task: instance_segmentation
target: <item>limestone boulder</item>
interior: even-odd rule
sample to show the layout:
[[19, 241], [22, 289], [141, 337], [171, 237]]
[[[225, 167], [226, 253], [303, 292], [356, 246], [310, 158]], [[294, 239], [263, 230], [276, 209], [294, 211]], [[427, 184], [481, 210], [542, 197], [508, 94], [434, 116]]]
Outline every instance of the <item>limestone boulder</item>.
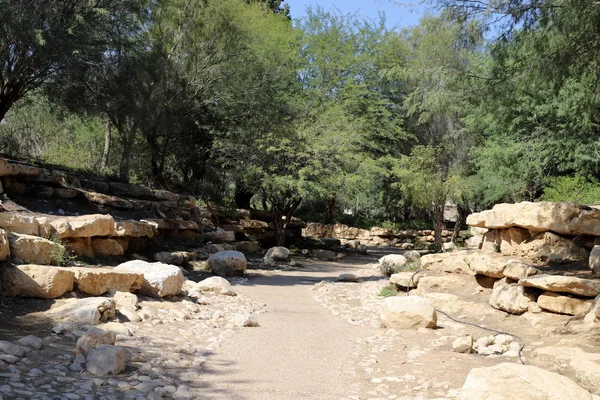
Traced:
[[124, 348], [117, 346], [105, 345], [101, 345], [91, 351], [86, 358], [86, 369], [91, 375], [101, 376], [116, 375], [124, 371], [126, 367], [126, 352]]
[[290, 251], [286, 248], [281, 246], [277, 246], [269, 249], [265, 255], [263, 259], [266, 263], [270, 260], [277, 261], [285, 261], [288, 259]]
[[215, 231], [209, 232], [204, 232], [204, 240], [208, 242], [208, 241], [216, 243], [220, 243], [233, 242], [235, 241], [235, 232], [225, 230], [221, 228], [217, 228]]
[[48, 228], [53, 236], [60, 238], [83, 237], [108, 236], [112, 236], [114, 232], [115, 222], [112, 216], [100, 214], [90, 214], [92, 215], [71, 216], [54, 219], [48, 223]]
[[81, 354], [85, 356], [92, 350], [102, 345], [114, 345], [116, 340], [116, 336], [113, 332], [109, 332], [95, 327], [90, 327], [84, 335], [80, 336], [76, 344], [75, 354]]
[[470, 335], [467, 335], [459, 337], [453, 341], [452, 346], [452, 350], [453, 352], [464, 353], [471, 353], [473, 349], [473, 337]]
[[590, 309], [592, 305], [592, 301], [582, 299], [547, 291], [538, 297], [537, 303], [541, 309], [561, 314], [574, 315], [579, 315], [586, 314]]
[[537, 263], [541, 263], [545, 264], [552, 263], [581, 262], [586, 262], [589, 257], [589, 253], [585, 248], [578, 245], [572, 239], [562, 237], [552, 232], [543, 232], [534, 236], [529, 240], [522, 243], [509, 253], [504, 254], [508, 256], [514, 256], [531, 260]]
[[165, 251], [161, 252], [155, 253], [154, 258], [156, 261], [161, 262], [167, 264], [178, 265], [182, 265], [196, 259], [196, 253], [184, 251], [173, 251], [171, 252]]
[[117, 240], [110, 238], [92, 238], [91, 243], [92, 250], [94, 254], [100, 256], [122, 256], [125, 252], [124, 248]]
[[544, 347], [533, 350], [531, 361], [536, 366], [543, 367], [572, 379], [585, 389], [595, 394], [600, 394], [600, 354], [587, 352], [578, 347]]
[[209, 256], [209, 265], [211, 270], [216, 274], [222, 277], [237, 276], [243, 274], [247, 266], [247, 261], [243, 253], [236, 251], [220, 251]]
[[114, 301], [110, 298], [98, 297], [91, 297], [80, 299], [75, 298], [67, 299], [57, 305], [52, 307], [46, 314], [47, 317], [56, 321], [67, 322], [85, 325], [96, 325], [101, 322], [105, 322], [110, 319], [114, 318], [116, 313]]
[[384, 325], [389, 328], [402, 329], [411, 329], [423, 327], [428, 328], [434, 328], [437, 323], [437, 315], [433, 306], [430, 301], [418, 296], [393, 296], [385, 299], [381, 309], [381, 319]]
[[19, 259], [28, 264], [57, 265], [62, 261], [65, 251], [65, 247], [57, 242], [36, 236], [14, 233], [12, 232], [8, 234], [11, 256]]
[[438, 272], [446, 272], [464, 274], [475, 275], [475, 272], [471, 268], [469, 264], [466, 260], [466, 257], [474, 253], [470, 251], [456, 251], [456, 252], [437, 254], [429, 254], [421, 257], [421, 269]]
[[121, 237], [147, 237], [152, 238], [156, 234], [158, 230], [156, 225], [146, 221], [127, 220], [125, 221], [118, 221], [114, 223], [114, 235]]
[[390, 276], [394, 273], [401, 272], [404, 268], [408, 261], [404, 255], [396, 254], [390, 254], [384, 256], [380, 258], [378, 262], [378, 266], [379, 270], [382, 274]]
[[421, 276], [419, 273], [415, 274], [415, 272], [405, 271], [407, 272], [401, 272], [390, 275], [390, 283], [406, 288], [416, 288], [418, 283]]
[[504, 277], [504, 273], [503, 273], [507, 263], [506, 259], [499, 255], [482, 252], [475, 252], [464, 257], [465, 262], [469, 265], [470, 270], [471, 270], [477, 274], [488, 276], [494, 278], [500, 278]]
[[359, 276], [355, 274], [351, 273], [343, 273], [338, 276], [338, 281], [341, 282], [358, 282], [359, 280]]
[[135, 294], [128, 292], [122, 291], [118, 291], [113, 294], [113, 300], [115, 303], [116, 309], [119, 310], [122, 308], [128, 308], [134, 310], [138, 309], [138, 298]]
[[49, 299], [57, 298], [68, 292], [73, 290], [75, 274], [71, 271], [61, 269], [53, 267], [37, 265], [18, 265], [18, 266], [6, 269], [7, 291], [11, 296], [29, 297]]
[[561, 202], [523, 202], [515, 204], [497, 204], [492, 209], [469, 215], [467, 219], [467, 225], [491, 229], [503, 229], [518, 226], [532, 231], [543, 232], [550, 231], [571, 236], [584, 235], [600, 236], [600, 210], [587, 206], [573, 203]]
[[196, 286], [200, 291], [205, 292], [212, 292], [223, 295], [235, 296], [236, 293], [230, 283], [225, 279], [219, 276], [211, 277], [197, 283]]
[[402, 255], [406, 258], [407, 262], [415, 262], [421, 259], [421, 255], [418, 251], [414, 250], [410, 250], [403, 253]]
[[508, 260], [504, 269], [503, 274], [504, 276], [518, 281], [518, 280], [532, 276], [540, 273], [540, 270], [534, 267], [517, 260]]
[[121, 264], [114, 268], [115, 271], [121, 271], [142, 274], [143, 278], [142, 284], [139, 293], [155, 297], [162, 297], [180, 294], [184, 278], [180, 268], [174, 265], [164, 264], [159, 262], [151, 263], [140, 260], [133, 260]]
[[491, 367], [475, 368], [470, 371], [456, 400], [503, 400], [507, 399], [516, 400], [547, 400], [551, 399], [562, 400], [595, 400], [592, 394], [567, 377], [537, 367], [512, 363], [501, 363]]
[[28, 347], [35, 350], [39, 350], [42, 349], [44, 344], [42, 339], [36, 336], [32, 335], [28, 335], [18, 340], [18, 342], [20, 345]]
[[243, 242], [239, 242], [235, 244], [235, 250], [246, 254], [258, 253], [260, 250], [260, 243], [257, 241], [245, 241]]
[[417, 286], [420, 292], [428, 293], [429, 292], [447, 292], [451, 293], [456, 291], [456, 288], [469, 288], [474, 291], [478, 286], [474, 276], [469, 275], [469, 276], [458, 274], [432, 274], [424, 275], [420, 273], [412, 279], [418, 278]]
[[524, 287], [515, 283], [507, 283], [507, 277], [495, 282], [489, 300], [489, 304], [493, 307], [500, 310], [505, 311], [511, 314], [522, 314], [529, 310], [529, 303], [537, 301], [534, 295], [526, 291]]
[[80, 292], [94, 296], [99, 296], [110, 291], [118, 291], [127, 292], [139, 290], [141, 287], [144, 279], [143, 274], [134, 272], [124, 271], [118, 271], [111, 268], [97, 268], [75, 267], [63, 268], [63, 269], [74, 272], [75, 286]]
[[336, 257], [336, 253], [332, 251], [328, 250], [321, 249], [317, 249], [312, 252], [313, 257], [314, 257], [319, 260], [328, 261], [334, 260]]
[[587, 324], [595, 324], [600, 323], [600, 295], [594, 299], [591, 306], [589, 311], [584, 318], [584, 322]]
[[596, 274], [600, 273], [600, 245], [595, 245], [592, 250], [588, 261], [591, 271]]
[[0, 227], [9, 231], [16, 233], [38, 236], [39, 234], [39, 224], [35, 216], [30, 215], [13, 213], [9, 212], [2, 212], [0, 215]]
[[563, 293], [567, 293], [585, 297], [594, 297], [600, 294], [600, 282], [593, 280], [578, 278], [577, 277], [553, 275], [540, 274], [518, 280], [520, 285], [528, 287], [534, 287], [549, 291]]

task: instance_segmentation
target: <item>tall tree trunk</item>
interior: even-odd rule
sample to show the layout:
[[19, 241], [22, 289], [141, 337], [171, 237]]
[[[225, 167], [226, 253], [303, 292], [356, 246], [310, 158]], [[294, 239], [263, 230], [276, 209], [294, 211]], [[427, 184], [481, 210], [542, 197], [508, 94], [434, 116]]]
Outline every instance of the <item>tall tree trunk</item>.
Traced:
[[325, 224], [329, 224], [332, 222], [334, 211], [335, 213], [336, 199], [336, 198], [333, 194], [331, 197], [330, 195], [326, 201], [326, 209], [325, 220]]
[[439, 206], [435, 206], [434, 211], [434, 251], [438, 253], [442, 251], [442, 231], [444, 228], [444, 205]]
[[100, 164], [100, 169], [103, 170], [106, 168], [110, 151], [111, 137], [111, 124], [110, 119], [107, 114], [106, 118], [105, 131], [105, 140], [104, 147]]
[[121, 161], [120, 166], [120, 179], [124, 182], [129, 182], [130, 160], [133, 149], [135, 138], [135, 134], [131, 134], [124, 137], [123, 144], [123, 148]]
[[251, 204], [251, 200], [255, 193], [248, 190], [239, 183], [236, 183], [236, 187], [234, 197], [236, 208], [241, 209], [250, 209]]
[[455, 243], [458, 238], [461, 229], [464, 224], [465, 224], [467, 215], [469, 214], [469, 209], [468, 205], [464, 204], [457, 204], [457, 211], [458, 213], [457, 220], [454, 227], [452, 238], [452, 242]]

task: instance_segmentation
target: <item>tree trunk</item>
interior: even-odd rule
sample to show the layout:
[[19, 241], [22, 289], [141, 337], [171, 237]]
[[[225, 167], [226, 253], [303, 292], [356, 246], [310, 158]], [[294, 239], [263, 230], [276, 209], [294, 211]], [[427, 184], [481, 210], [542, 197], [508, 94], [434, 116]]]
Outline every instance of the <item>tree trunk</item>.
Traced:
[[442, 231], [444, 228], [444, 207], [443, 205], [440, 207], [435, 207], [434, 216], [434, 250], [437, 254], [442, 251]]
[[251, 204], [251, 200], [255, 193], [246, 189], [242, 185], [238, 183], [236, 186], [234, 197], [236, 208], [241, 209], [250, 209]]
[[283, 220], [282, 216], [280, 216], [278, 221], [274, 223], [275, 227], [275, 231], [277, 242], [277, 246], [285, 246], [285, 238], [287, 223], [287, 221]]
[[326, 225], [331, 223], [333, 218], [333, 215], [335, 211], [336, 201], [336, 197], [334, 196], [330, 196], [326, 201], [326, 206], [325, 223]]
[[135, 135], [128, 135], [130, 136], [123, 141], [123, 148], [121, 161], [120, 166], [120, 179], [124, 182], [129, 182], [130, 162], [131, 155], [133, 150], [134, 141]]
[[100, 165], [100, 169], [103, 170], [106, 168], [110, 151], [111, 137], [111, 124], [110, 119], [107, 114], [106, 120], [105, 131], [105, 142]]
[[458, 238], [461, 229], [464, 224], [465, 224], [467, 215], [469, 214], [469, 209], [468, 205], [464, 204], [457, 204], [458, 217], [454, 227], [452, 238], [452, 242], [455, 243]]

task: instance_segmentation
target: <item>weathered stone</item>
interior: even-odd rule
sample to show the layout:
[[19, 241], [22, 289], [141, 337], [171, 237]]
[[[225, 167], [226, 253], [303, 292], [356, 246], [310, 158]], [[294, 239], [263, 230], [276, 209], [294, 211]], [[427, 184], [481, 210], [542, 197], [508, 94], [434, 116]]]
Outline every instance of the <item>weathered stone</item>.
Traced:
[[418, 251], [414, 250], [409, 250], [411, 251], [406, 251], [405, 253], [401, 254], [406, 258], [407, 262], [413, 262], [421, 259], [421, 255]]
[[401, 272], [390, 275], [390, 282], [399, 286], [406, 288], [416, 288], [420, 278], [421, 274], [413, 272], [408, 271], [406, 272]]
[[100, 214], [90, 214], [92, 215], [74, 216], [59, 218], [49, 222], [53, 235], [59, 238], [82, 237], [107, 236], [113, 235], [115, 222], [112, 216]]
[[494, 278], [500, 278], [505, 277], [503, 273], [506, 266], [507, 260], [499, 255], [481, 252], [475, 252], [465, 256], [464, 261], [468, 264], [470, 269], [476, 273]]
[[23, 357], [32, 350], [31, 348], [15, 344], [5, 341], [0, 341], [0, 351], [7, 354], [18, 357]]
[[437, 254], [429, 254], [421, 257], [421, 269], [438, 272], [449, 272], [454, 273], [475, 275], [475, 272], [470, 268], [469, 264], [465, 260], [468, 255], [472, 254], [472, 252], [466, 251], [457, 251], [457, 252]]
[[56, 242], [36, 236], [14, 233], [10, 232], [8, 236], [12, 258], [17, 258], [28, 264], [57, 265], [62, 261], [65, 250], [64, 246]]
[[502, 363], [491, 367], [475, 368], [470, 371], [464, 384], [456, 400], [503, 400], [507, 399], [516, 400], [547, 400], [551, 399], [562, 400], [594, 400], [593, 395], [579, 386], [569, 378], [537, 367], [512, 363]]
[[386, 298], [383, 303], [381, 311], [381, 317], [382, 321], [387, 328], [407, 329], [423, 327], [430, 328], [435, 328], [437, 321], [437, 315], [430, 301], [418, 296], [396, 296]]
[[156, 261], [161, 262], [167, 264], [178, 265], [182, 265], [186, 263], [195, 259], [196, 254], [192, 252], [181, 251], [167, 252], [163, 252], [155, 253], [154, 258]]
[[589, 252], [584, 248], [579, 246], [569, 238], [564, 238], [552, 232], [545, 232], [537, 235], [515, 247], [510, 253], [504, 255], [526, 258], [535, 262], [547, 264], [548, 263], [585, 262], [589, 259]]
[[312, 252], [313, 257], [314, 257], [319, 260], [329, 261], [335, 259], [336, 255], [336, 253], [329, 250], [317, 249]]
[[89, 257], [94, 257], [94, 252], [92, 248], [92, 238], [67, 238], [69, 239], [64, 239], [63, 243], [68, 250], [72, 252], [78, 256]]
[[0, 227], [9, 231], [17, 233], [38, 236], [39, 234], [39, 224], [35, 216], [28, 215], [24, 214], [19, 214], [8, 212], [2, 212], [0, 215]]
[[120, 320], [122, 319], [126, 321], [134, 322], [138, 322], [142, 321], [142, 317], [133, 309], [129, 307], [124, 306], [119, 308], [118, 311], [119, 316]]
[[541, 309], [561, 314], [576, 315], [586, 314], [590, 309], [592, 304], [591, 300], [583, 300], [565, 295], [561, 295], [553, 292], [547, 291], [538, 297], [537, 303]]
[[513, 228], [503, 229], [498, 231], [500, 242], [499, 244], [500, 252], [506, 255], [519, 254], [519, 248], [521, 244], [530, 240], [532, 236], [529, 230], [519, 227], [511, 227]]
[[260, 243], [257, 241], [245, 241], [243, 242], [239, 242], [235, 244], [235, 250], [246, 254], [257, 253], [260, 251]]
[[457, 247], [455, 243], [451, 242], [447, 242], [442, 244], [442, 249], [444, 253], [452, 252], [457, 250]]
[[536, 275], [519, 280], [519, 285], [540, 288], [548, 291], [573, 294], [586, 297], [594, 297], [600, 294], [600, 282], [597, 281], [568, 276], [564, 276], [541, 274]]
[[341, 246], [341, 242], [339, 239], [335, 238], [322, 238], [321, 240], [323, 244], [327, 247], [339, 247]]
[[68, 271], [72, 271], [75, 275], [75, 285], [78, 290], [89, 295], [98, 296], [110, 291], [120, 291], [124, 292], [135, 291], [141, 288], [144, 276], [140, 273], [114, 270], [110, 268], [97, 268], [75, 267], [63, 268]]
[[359, 278], [356, 274], [348, 273], [342, 273], [344, 274], [340, 274], [338, 278], [338, 281], [343, 282], [358, 282]]
[[477, 286], [477, 282], [473, 276], [458, 274], [428, 275], [417, 274], [418, 280], [417, 286], [419, 291], [427, 293], [428, 292], [454, 292], [457, 287], [466, 287], [471, 285], [474, 291]]
[[452, 346], [452, 350], [453, 352], [464, 353], [470, 353], [472, 352], [473, 344], [473, 339], [471, 335], [467, 335], [459, 337], [453, 341]]
[[281, 246], [277, 246], [277, 247], [270, 248], [265, 255], [263, 259], [263, 261], [267, 262], [268, 260], [281, 261], [285, 261], [288, 259], [290, 251], [286, 248]]
[[6, 289], [9, 294], [13, 296], [30, 297], [50, 299], [58, 298], [73, 289], [74, 281], [74, 272], [52, 267], [36, 265], [20, 265], [13, 268], [6, 268], [5, 273], [8, 284]]
[[91, 243], [92, 249], [94, 254], [100, 256], [120, 256], [124, 254], [124, 249], [120, 243], [117, 240], [109, 238], [92, 238]]
[[236, 294], [231, 285], [227, 280], [219, 276], [217, 277], [211, 277], [197, 283], [196, 286], [200, 291], [205, 292], [214, 292], [218, 294], [226, 295], [235, 296]]
[[28, 347], [35, 350], [39, 350], [43, 348], [43, 340], [40, 338], [36, 336], [32, 335], [28, 335], [18, 340], [18, 342], [20, 345]]
[[592, 250], [590, 254], [589, 261], [589, 266], [592, 272], [596, 274], [600, 273], [600, 245], [595, 245]]
[[600, 295], [598, 295], [593, 301], [589, 311], [586, 315], [583, 321], [587, 324], [595, 324], [600, 322]]
[[97, 328], [103, 331], [116, 335], [129, 336], [133, 336], [131, 329], [123, 324], [118, 322], [107, 322], [98, 326]]
[[235, 322], [236, 326], [243, 327], [256, 327], [260, 326], [258, 321], [256, 317], [253, 315], [247, 314], [249, 315], [238, 315], [235, 320]]
[[106, 321], [115, 317], [115, 305], [112, 299], [101, 297], [92, 297], [88, 298], [78, 299], [74, 298], [65, 300], [56, 307], [53, 306], [46, 314], [49, 318], [59, 321], [68, 322], [79, 324], [96, 325], [102, 321]]
[[378, 262], [378, 266], [379, 270], [382, 274], [390, 276], [394, 273], [401, 272], [408, 261], [404, 255], [396, 254], [390, 254], [384, 256], [380, 258]]
[[0, 176], [23, 176], [34, 177], [40, 175], [42, 169], [15, 161], [0, 158]]
[[139, 260], [134, 260], [121, 264], [114, 268], [115, 271], [125, 271], [143, 274], [143, 281], [140, 289], [140, 293], [151, 296], [163, 297], [173, 295], [180, 293], [184, 278], [180, 268], [174, 265], [164, 264], [159, 262], [151, 263]]
[[504, 276], [518, 281], [518, 280], [532, 276], [541, 272], [536, 268], [528, 265], [524, 263], [517, 260], [509, 260], [506, 264], [503, 272]]
[[101, 345], [90, 352], [86, 359], [86, 370], [93, 375], [100, 376], [115, 375], [120, 373], [126, 369], [126, 352], [122, 347], [106, 345]]
[[146, 221], [127, 220], [125, 221], [118, 221], [114, 223], [114, 235], [122, 237], [147, 237], [152, 238], [157, 232], [157, 228], [156, 224], [153, 224]]
[[204, 240], [208, 242], [208, 241], [217, 243], [234, 242], [235, 240], [235, 233], [231, 231], [226, 231], [221, 228], [217, 228], [215, 231], [209, 232], [205, 232], [203, 236], [204, 236]]
[[115, 345], [116, 337], [115, 333], [104, 330], [94, 327], [90, 327], [85, 334], [81, 336], [76, 343], [76, 347], [75, 354], [81, 354], [85, 356], [91, 351], [101, 345]]
[[600, 393], [600, 354], [587, 352], [578, 347], [546, 347], [537, 349], [532, 352], [532, 362], [536, 365], [542, 367], [549, 367], [549, 369], [572, 379], [584, 388], [595, 394]]
[[495, 283], [488, 303], [493, 307], [507, 312], [513, 314], [521, 314], [528, 311], [529, 303], [536, 300], [532, 294], [527, 293], [524, 287], [515, 283], [508, 283], [507, 278], [503, 278]]
[[535, 203], [524, 202], [515, 204], [497, 204], [491, 210], [469, 215], [466, 220], [468, 225], [491, 229], [501, 229], [516, 226], [539, 232], [552, 231], [560, 234], [573, 235], [585, 235], [600, 236], [600, 210], [588, 206], [563, 202], [541, 202]]
[[247, 261], [243, 253], [235, 251], [223, 251], [209, 255], [209, 265], [212, 271], [216, 274], [223, 277], [241, 275], [246, 269], [247, 265]]

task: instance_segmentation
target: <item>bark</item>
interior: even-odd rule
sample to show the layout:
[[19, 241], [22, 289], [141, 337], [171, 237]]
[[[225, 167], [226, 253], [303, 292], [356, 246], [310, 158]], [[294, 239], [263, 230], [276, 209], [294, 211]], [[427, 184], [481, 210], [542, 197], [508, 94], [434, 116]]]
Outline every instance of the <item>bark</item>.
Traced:
[[452, 242], [455, 243], [458, 238], [461, 229], [464, 225], [466, 222], [466, 218], [469, 213], [469, 209], [468, 205], [464, 204], [457, 204], [458, 217], [454, 227], [452, 238]]
[[123, 143], [123, 148], [121, 161], [120, 166], [120, 179], [124, 182], [129, 182], [130, 162], [131, 155], [133, 150], [135, 135], [127, 135], [130, 136], [126, 138]]
[[236, 208], [241, 209], [250, 209], [251, 204], [251, 200], [255, 193], [248, 190], [239, 184], [237, 184], [235, 192], [234, 197]]
[[107, 115], [105, 129], [105, 142], [100, 165], [100, 169], [103, 170], [106, 168], [110, 151], [111, 137], [111, 124], [110, 119]]
[[336, 204], [337, 204], [335, 196], [330, 196], [326, 201], [326, 206], [325, 223], [326, 225], [331, 223], [333, 218], [333, 215], [335, 211]]
[[436, 206], [434, 212], [434, 239], [435, 237], [434, 246], [434, 252], [442, 252], [442, 231], [444, 228], [444, 205], [441, 206]]

